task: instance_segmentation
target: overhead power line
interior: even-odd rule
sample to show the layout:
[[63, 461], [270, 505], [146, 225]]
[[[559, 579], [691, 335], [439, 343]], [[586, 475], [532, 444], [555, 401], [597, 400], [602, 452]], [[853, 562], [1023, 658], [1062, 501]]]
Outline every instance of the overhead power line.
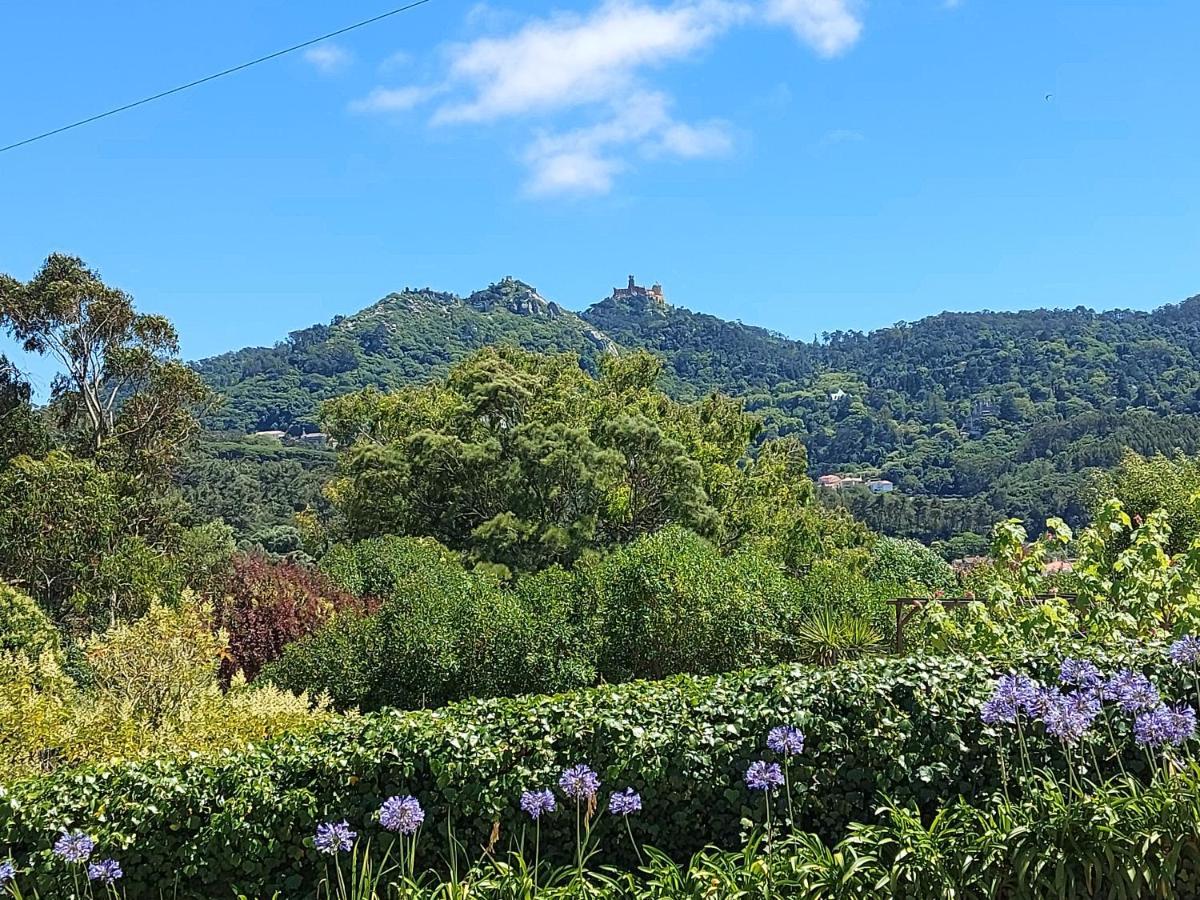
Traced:
[[373, 24], [425, 4], [432, 0], [415, 0], [407, 4], [370, 18], [243, 63], [152, 95], [24, 139], [0, 148], [0, 154], [94, 122], [187, 90], [303, 49], [318, 43]]

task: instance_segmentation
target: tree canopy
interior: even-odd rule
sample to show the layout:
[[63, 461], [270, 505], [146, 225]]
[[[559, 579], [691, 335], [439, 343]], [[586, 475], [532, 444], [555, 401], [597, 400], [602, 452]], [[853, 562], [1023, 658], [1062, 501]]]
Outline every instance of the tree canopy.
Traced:
[[586, 373], [572, 354], [540, 355], [502, 346], [483, 350], [453, 368], [444, 380], [388, 394], [368, 390], [329, 402], [322, 408], [327, 430], [345, 449], [330, 493], [351, 537], [360, 538], [389, 533], [430, 536], [463, 553], [469, 561], [523, 571], [572, 561], [591, 548], [622, 543], [677, 523], [728, 546], [753, 534], [785, 529], [809, 496], [803, 447], [794, 442], [770, 443], [751, 459], [747, 454], [761, 424], [736, 401], [716, 393], [693, 403], [675, 402], [656, 388], [662, 362], [645, 353], [605, 357], [598, 378]]

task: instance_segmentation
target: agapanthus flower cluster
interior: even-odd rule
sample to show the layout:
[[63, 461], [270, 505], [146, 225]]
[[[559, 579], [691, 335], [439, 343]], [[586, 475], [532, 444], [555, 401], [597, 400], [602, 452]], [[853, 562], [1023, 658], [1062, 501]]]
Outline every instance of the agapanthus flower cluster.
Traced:
[[753, 790], [771, 791], [780, 787], [784, 784], [784, 777], [781, 767], [776, 763], [770, 763], [760, 760], [751, 763], [745, 775], [745, 781], [748, 787]]
[[1182, 705], [1171, 707], [1162, 705], [1137, 715], [1134, 725], [1135, 740], [1142, 747], [1180, 746], [1193, 737], [1196, 729], [1196, 711], [1189, 706]]
[[805, 740], [804, 734], [798, 727], [785, 725], [774, 727], [768, 734], [767, 745], [772, 751], [787, 757], [798, 755], [803, 752]]
[[1061, 683], [1087, 689], [1098, 687], [1101, 681], [1101, 675], [1097, 667], [1091, 662], [1067, 657], [1063, 660], [1060, 667], [1059, 679]]
[[1081, 690], [1062, 695], [1056, 700], [1050, 703], [1043, 717], [1047, 733], [1057, 738], [1065, 744], [1073, 745], [1079, 742], [1089, 730], [1101, 711], [1101, 702], [1093, 692]]
[[0, 887], [5, 887], [15, 879], [16, 873], [15, 867], [9, 860], [0, 864]]
[[1009, 723], [1015, 722], [1018, 716], [1023, 713], [1032, 716], [1040, 715], [1044, 705], [1041, 701], [1043, 689], [1037, 682], [1025, 675], [1006, 675], [999, 679], [991, 697], [982, 706], [981, 717], [986, 724]]
[[592, 798], [597, 793], [601, 783], [596, 773], [587, 765], [579, 764], [564, 771], [559, 780], [559, 786], [567, 796], [578, 801]]
[[95, 847], [95, 842], [91, 837], [80, 831], [73, 832], [63, 832], [53, 845], [53, 854], [70, 863], [85, 863], [90, 857]]
[[350, 850], [357, 835], [350, 827], [346, 820], [339, 823], [327, 822], [318, 826], [314, 840], [314, 846], [321, 853], [332, 855]]
[[534, 820], [538, 820], [541, 815], [554, 812], [556, 808], [556, 799], [551, 789], [544, 789], [523, 792], [520, 801], [520, 808]]
[[123, 876], [123, 872], [117, 860], [111, 858], [91, 863], [88, 868], [87, 874], [89, 880], [99, 882], [106, 885], [111, 885]]
[[386, 830], [408, 836], [414, 834], [421, 826], [425, 818], [425, 814], [417, 798], [413, 796], [393, 796], [384, 801], [380, 808], [379, 815], [380, 824]]
[[1146, 675], [1126, 669], [1118, 672], [1101, 685], [1101, 695], [1104, 699], [1116, 702], [1125, 713], [1132, 714], [1156, 708], [1161, 702], [1158, 690]]
[[615, 792], [610, 798], [608, 809], [609, 814], [626, 816], [642, 810], [641, 796], [630, 787], [621, 792]]
[[1169, 658], [1178, 665], [1194, 667], [1200, 664], [1200, 637], [1187, 635], [1173, 642], [1169, 650]]

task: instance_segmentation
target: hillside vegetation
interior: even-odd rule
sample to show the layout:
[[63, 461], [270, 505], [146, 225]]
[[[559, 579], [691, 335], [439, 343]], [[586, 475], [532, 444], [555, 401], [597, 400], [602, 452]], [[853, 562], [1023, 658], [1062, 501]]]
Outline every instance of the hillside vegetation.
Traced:
[[867, 333], [845, 330], [808, 343], [636, 294], [608, 297], [577, 315], [547, 300], [523, 282], [509, 278], [465, 298], [427, 290], [395, 293], [357, 314], [300, 331], [273, 348], [250, 348], [196, 363], [197, 370], [226, 400], [209, 425], [246, 431], [273, 428], [317, 430], [319, 401], [367, 387], [390, 389], [443, 376], [452, 364], [482, 346], [507, 342], [532, 351], [573, 351], [586, 371], [596, 373], [603, 356], [645, 348], [664, 360], [661, 387], [678, 399], [696, 399], [718, 390], [739, 398], [766, 421], [760, 439], [798, 435], [807, 448], [811, 474], [841, 472], [892, 480], [898, 490], [877, 497], [862, 489], [827, 494], [825, 501], [845, 505], [878, 530], [933, 542], [957, 538], [947, 551], [978, 552], [991, 522], [1016, 515], [1032, 530], [1052, 514], [1078, 525], [1087, 517], [1082, 497], [1094, 471], [1111, 467], [1130, 449], [1145, 455], [1200, 450], [1200, 297], [1150, 312], [1072, 310], [948, 313]]

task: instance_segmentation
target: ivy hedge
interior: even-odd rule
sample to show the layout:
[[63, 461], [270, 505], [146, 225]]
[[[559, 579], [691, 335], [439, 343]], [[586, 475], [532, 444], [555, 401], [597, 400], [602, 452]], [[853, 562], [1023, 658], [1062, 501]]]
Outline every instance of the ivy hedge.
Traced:
[[[741, 778], [752, 759], [771, 758], [764, 741], [771, 726], [787, 722], [801, 725], [809, 743], [792, 770], [803, 827], [836, 840], [851, 821], [872, 821], [881, 795], [931, 811], [960, 796], [972, 797], [999, 789], [995, 744], [978, 717], [994, 675], [983, 661], [949, 658], [875, 658], [819, 671], [793, 665], [719, 676], [681, 677], [546, 696], [470, 701], [434, 710], [379, 713], [343, 719], [305, 736], [288, 736], [240, 752], [181, 760], [154, 759], [80, 771], [0, 788], [0, 847], [48, 868], [50, 843], [62, 828], [84, 828], [96, 837], [101, 851], [121, 858], [128, 897], [206, 897], [294, 895], [313, 886], [325, 869], [310, 843], [317, 822], [346, 818], [364, 837], [381, 834], [373, 816], [384, 797], [414, 793], [428, 812], [422, 846], [430, 855], [445, 851], [447, 822], [468, 847], [482, 845], [498, 820], [502, 844], [521, 830], [518, 796], [526, 788], [553, 785], [563, 767], [585, 761], [600, 773], [606, 791], [632, 785], [642, 794], [645, 809], [633, 822], [639, 840], [679, 856], [709, 844], [736, 847], [750, 820], [762, 816], [762, 796], [749, 794]], [[574, 815], [564, 810], [543, 821], [542, 848], [573, 849]], [[600, 832], [601, 846], [620, 847]]]

